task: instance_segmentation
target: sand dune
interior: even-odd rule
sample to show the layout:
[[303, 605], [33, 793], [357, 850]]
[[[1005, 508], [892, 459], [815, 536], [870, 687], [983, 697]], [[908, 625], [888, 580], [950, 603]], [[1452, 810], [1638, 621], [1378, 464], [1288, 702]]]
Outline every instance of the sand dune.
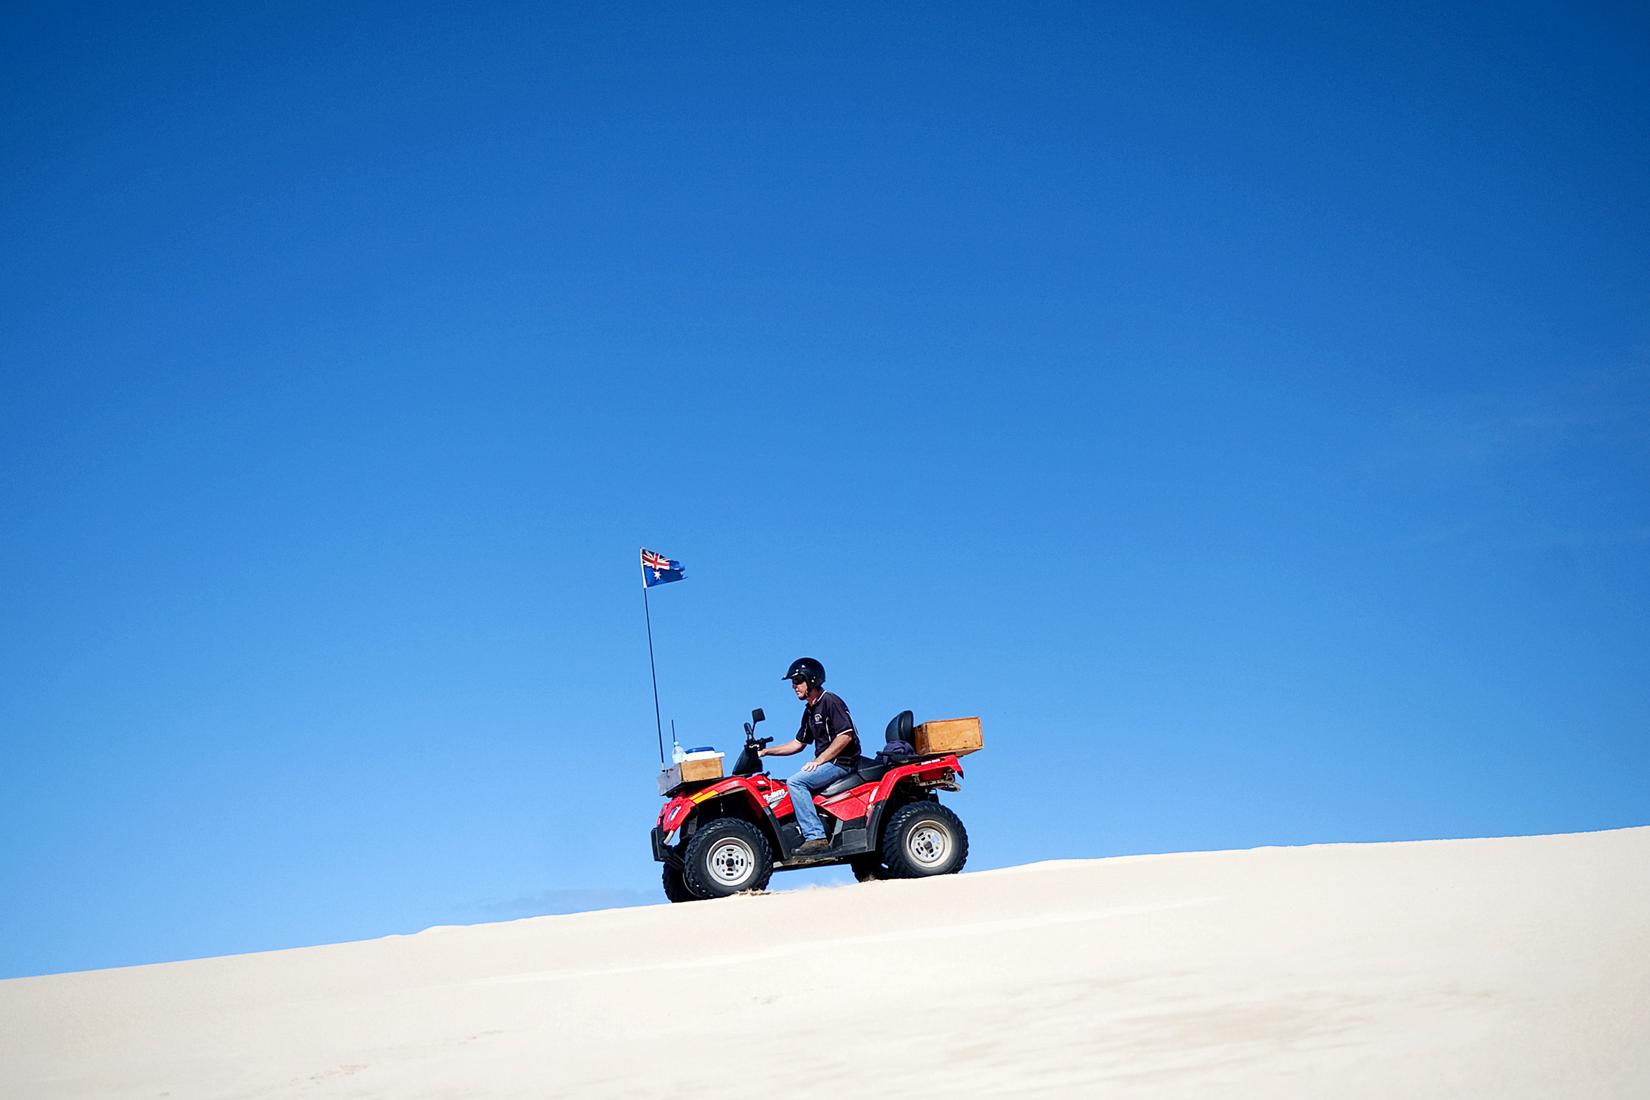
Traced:
[[883, 883], [535, 919], [319, 948], [0, 982], [0, 1094], [9, 1097], [373, 1097], [762, 1095], [807, 1091], [810, 1083], [842, 1082], [875, 1095], [1084, 1095], [1172, 1097], [1650, 1097], [1650, 828], [1544, 837], [1309, 847], [1049, 863], [922, 882]]

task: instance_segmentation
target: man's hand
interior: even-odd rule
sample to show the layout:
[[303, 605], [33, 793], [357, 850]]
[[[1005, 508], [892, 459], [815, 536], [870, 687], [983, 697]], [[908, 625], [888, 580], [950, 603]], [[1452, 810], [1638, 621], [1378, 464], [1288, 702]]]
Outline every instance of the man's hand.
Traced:
[[815, 758], [802, 766], [801, 771], [806, 772], [810, 772], [816, 769], [819, 765], [820, 761], [816, 758]]

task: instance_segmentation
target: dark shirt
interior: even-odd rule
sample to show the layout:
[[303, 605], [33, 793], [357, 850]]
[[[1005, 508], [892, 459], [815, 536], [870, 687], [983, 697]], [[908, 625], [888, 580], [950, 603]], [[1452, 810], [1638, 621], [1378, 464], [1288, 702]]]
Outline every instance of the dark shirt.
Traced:
[[850, 768], [859, 753], [859, 740], [847, 707], [841, 698], [830, 692], [823, 692], [816, 701], [805, 706], [797, 739], [805, 744], [814, 743], [816, 757], [822, 754], [838, 734], [852, 734], [851, 742], [831, 761]]

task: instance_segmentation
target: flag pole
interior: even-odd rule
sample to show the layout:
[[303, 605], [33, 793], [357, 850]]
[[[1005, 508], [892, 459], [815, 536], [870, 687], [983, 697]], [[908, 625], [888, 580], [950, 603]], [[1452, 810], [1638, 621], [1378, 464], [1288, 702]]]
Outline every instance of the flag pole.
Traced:
[[642, 572], [644, 599], [644, 613], [646, 618], [650, 665], [656, 716], [656, 726], [661, 766], [665, 759], [662, 741], [662, 725], [658, 697], [656, 670], [654, 660], [653, 641], [651, 635], [651, 626], [650, 611], [648, 599], [645, 566], [642, 566]]

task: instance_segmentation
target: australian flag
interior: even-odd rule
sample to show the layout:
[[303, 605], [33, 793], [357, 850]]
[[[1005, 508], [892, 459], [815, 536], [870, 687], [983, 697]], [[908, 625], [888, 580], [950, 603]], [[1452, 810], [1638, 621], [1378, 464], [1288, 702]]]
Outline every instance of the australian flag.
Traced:
[[642, 548], [641, 553], [641, 563], [644, 589], [684, 579], [685, 572], [681, 562], [664, 557], [658, 553]]

